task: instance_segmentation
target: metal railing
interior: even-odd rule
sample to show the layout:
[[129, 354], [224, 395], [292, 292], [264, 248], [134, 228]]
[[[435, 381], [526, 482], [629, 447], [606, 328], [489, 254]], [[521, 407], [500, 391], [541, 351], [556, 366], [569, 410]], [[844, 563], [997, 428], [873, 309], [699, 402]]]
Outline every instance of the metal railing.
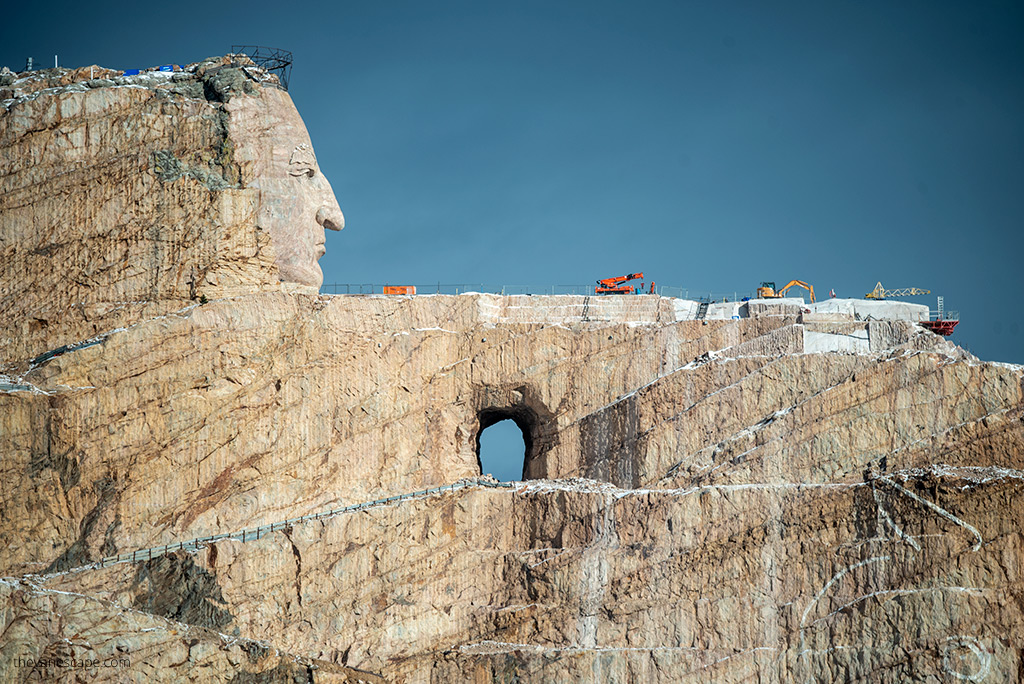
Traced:
[[430, 496], [472, 487], [505, 488], [513, 488], [517, 484], [513, 482], [502, 482], [481, 478], [475, 478], [450, 484], [327, 510], [266, 525], [239, 531], [195, 538], [185, 541], [137, 550], [131, 552], [108, 557], [68, 569], [85, 568], [101, 568], [119, 563], [148, 561], [174, 551], [196, 551], [211, 543], [230, 539], [244, 542], [258, 540], [265, 535], [290, 528], [300, 524], [401, 501]]
[[931, 310], [929, 313], [929, 320], [933, 321], [944, 320], [959, 320], [960, 316], [959, 311], [953, 310], [947, 310], [939, 311]]
[[[325, 283], [319, 291], [323, 294], [348, 295], [364, 295], [381, 294], [386, 285], [414, 285], [418, 295], [435, 294], [456, 295], [474, 292], [504, 295], [570, 295], [591, 296], [596, 295], [595, 285], [520, 285], [473, 283], [441, 283], [413, 284], [404, 283]], [[728, 292], [655, 285], [655, 295], [698, 301], [738, 301], [745, 297], [753, 297], [753, 293], [734, 291]]]

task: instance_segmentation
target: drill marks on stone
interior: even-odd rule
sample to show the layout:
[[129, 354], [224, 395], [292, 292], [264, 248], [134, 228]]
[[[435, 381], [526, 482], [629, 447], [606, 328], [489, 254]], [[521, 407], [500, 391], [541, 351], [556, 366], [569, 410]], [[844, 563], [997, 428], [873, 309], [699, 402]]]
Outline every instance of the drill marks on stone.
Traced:
[[[684, 372], [705, 366], [713, 360], [723, 363], [735, 362], [741, 359], [774, 359], [753, 372], [758, 372], [771, 365], [780, 362], [782, 358], [772, 357], [765, 355], [753, 355], [717, 358], [732, 346], [706, 352], [693, 361], [659, 375], [650, 381], [626, 393], [619, 396], [613, 401], [594, 411], [594, 413], [602, 411], [634, 396], [642, 393], [663, 380]], [[750, 373], [738, 381], [726, 387], [723, 387], [704, 397], [687, 408], [665, 419], [667, 421], [679, 418], [708, 398], [718, 393], [729, 389], [741, 383], [754, 373]], [[577, 423], [587, 416], [583, 416], [573, 422]]]
[[[567, 554], [579, 553], [585, 550], [581, 548], [568, 548], [560, 550], [554, 549], [541, 549], [536, 551], [552, 551], [557, 550], [560, 552], [536, 562], [528, 564], [528, 567], [532, 569], [540, 566], [548, 562], [559, 558]], [[526, 552], [521, 553], [529, 553], [535, 550], [533, 550]]]
[[940, 506], [918, 495], [886, 477], [887, 476], [883, 476], [876, 479], [890, 485], [898, 491], [911, 499], [924, 505], [942, 517], [958, 525], [971, 532], [977, 540], [971, 549], [972, 552], [977, 552], [981, 547], [983, 543], [983, 539], [978, 529], [948, 511]]
[[[617, 499], [608, 493], [601, 497], [601, 507], [596, 518], [597, 527], [592, 544], [583, 550], [580, 572], [581, 585], [584, 591], [581, 603], [581, 618], [578, 628], [578, 643], [585, 648], [593, 648], [597, 645], [598, 620], [604, 601], [609, 580], [609, 563], [607, 549], [616, 547], [614, 507]], [[597, 671], [598, 681], [601, 673]]]
[[[809, 402], [816, 400], [826, 393], [844, 386], [860, 372], [864, 372], [866, 368], [861, 364], [852, 369], [848, 376], [817, 391], [793, 405], [777, 411], [758, 423], [743, 428], [715, 444], [706, 446], [670, 467], [659, 481], [663, 481], [675, 477], [681, 467], [696, 460], [703, 454], [716, 453], [731, 443], [748, 438], [765, 428], [776, 424], [777, 419], [787, 415], [794, 416], [800, 415], [799, 409]], [[1018, 409], [1010, 408], [990, 412], [923, 436], [900, 446], [894, 446], [887, 452], [894, 454], [930, 440], [947, 435], [965, 426], [976, 424], [990, 418], [1004, 415]], [[739, 462], [746, 461], [751, 454], [775, 442], [791, 438], [794, 432], [807, 424], [789, 420], [778, 434], [762, 443], [755, 445], [731, 459]], [[771, 363], [753, 371], [742, 380], [718, 391], [728, 389], [751, 377], [765, 373]], [[864, 357], [887, 363], [894, 361], [894, 358], [880, 358], [879, 353]], [[911, 385], [900, 385], [897, 391], [902, 392]], [[646, 438], [650, 429], [641, 434], [640, 439]], [[914, 405], [919, 407], [932, 402], [922, 402]], [[931, 353], [918, 351], [911, 356]], [[664, 420], [667, 422], [678, 417], [678, 414]], [[953, 395], [943, 395], [940, 399], [948, 399]], [[694, 408], [695, 405], [687, 408], [683, 413]], [[706, 477], [709, 473], [699, 473]], [[713, 396], [716, 392], [707, 396]], [[871, 400], [879, 398], [875, 396]]]
[[[288, 525], [296, 525], [311, 521], [319, 521], [349, 512], [384, 505], [400, 505], [408, 501], [425, 499], [438, 494], [468, 487], [477, 488], [506, 488], [521, 494], [534, 492], [541, 493], [556, 491], [601, 494], [616, 501], [627, 497], [655, 495], [678, 497], [709, 491], [812, 489], [832, 488], [846, 489], [864, 486], [864, 483], [777, 483], [725, 485], [712, 485], [682, 489], [620, 489], [608, 483], [574, 479], [565, 481], [535, 480], [525, 483], [494, 483], [484, 480], [465, 480], [457, 483], [343, 507], [271, 524], [258, 528], [264, 534], [269, 534]], [[88, 565], [76, 566], [67, 570], [102, 567], [116, 563], [155, 558], [174, 550], [194, 551], [203, 546], [225, 539], [235, 539], [243, 542], [259, 539], [260, 535], [255, 529], [197, 538], [182, 542], [137, 550], [114, 557], [107, 557]], [[614, 518], [604, 529], [614, 530]], [[605, 511], [606, 518], [611, 511]]]
[[[79, 342], [68, 344], [46, 352], [35, 357], [27, 362], [27, 370], [22, 374], [16, 377], [0, 376], [0, 382], [7, 380], [17, 383], [26, 383], [25, 376], [32, 371], [48, 363], [53, 359], [66, 355], [70, 355], [98, 345], [104, 345], [115, 335], [159, 321], [173, 318], [182, 319], [188, 318], [191, 311], [200, 305], [191, 304], [181, 308], [162, 315], [154, 316], [127, 326], [115, 328], [93, 337]], [[65, 385], [57, 385], [48, 391], [35, 387], [34, 392], [50, 395], [60, 391], [72, 391], [80, 389], [96, 389], [90, 386], [72, 387]]]
[[217, 542], [230, 539], [242, 542], [258, 540], [262, 537], [305, 523], [321, 521], [354, 512], [378, 507], [399, 505], [407, 501], [427, 499], [468, 488], [512, 489], [512, 484], [498, 482], [485, 478], [460, 480], [456, 483], [351, 505], [269, 524], [261, 527], [191, 539], [187, 541], [136, 550], [116, 556], [106, 557], [92, 563], [71, 567], [55, 572], [46, 572], [45, 577], [63, 574], [68, 571], [100, 568], [119, 563], [150, 561], [176, 551], [182, 551], [192, 554], [205, 547]]
[[[972, 636], [958, 635], [947, 637], [942, 644], [942, 671], [957, 680], [975, 682], [982, 682], [991, 674], [993, 656], [989, 649], [978, 639]], [[862, 654], [880, 650], [891, 651], [904, 647], [894, 644], [879, 647], [848, 645], [840, 645], [818, 650], [806, 649], [799, 654], [801, 658], [805, 655], [818, 656], [827, 656], [840, 651], [852, 651]], [[974, 668], [972, 672], [964, 673], [957, 668], [957, 661], [964, 665], [963, 669]], [[967, 653], [957, 654], [959, 649], [966, 649]], [[977, 663], [969, 662], [969, 658], [976, 659]]]
[[704, 665], [699, 669], [704, 670], [715, 667], [721, 663], [728, 660], [745, 655], [754, 653], [760, 651], [773, 651], [778, 652], [780, 649], [776, 647], [760, 646], [723, 657], [711, 663]]
[[945, 436], [954, 431], [966, 426], [979, 423], [993, 417], [1005, 415], [1012, 411], [1017, 410], [1017, 407], [1008, 407], [997, 411], [990, 412], [985, 414], [948, 427], [944, 429], [920, 438], [892, 450], [891, 453], [895, 454], [908, 449], [916, 445], [935, 438]]
[[[580, 655], [590, 653], [683, 653], [697, 655], [716, 653], [711, 649], [703, 649], [695, 647], [673, 646], [637, 646], [627, 647], [601, 646], [585, 647], [576, 645], [562, 646], [552, 646], [526, 643], [506, 642], [491, 640], [484, 640], [458, 646], [457, 650], [461, 653], [469, 655], [492, 655], [519, 652], [537, 654]], [[770, 646], [760, 646], [728, 654], [687, 673], [692, 674], [715, 667], [724, 662], [729, 660], [763, 651], [777, 653], [780, 649]]]
[[[558, 646], [488, 640], [483, 640], [457, 646], [456, 650], [462, 654], [480, 656], [507, 654], [518, 652], [535, 655], [556, 656], [576, 656], [590, 654], [675, 654], [684, 654], [692, 656], [700, 662], [720, 654], [724, 649], [717, 650], [682, 646], [601, 646], [585, 647], [577, 645]], [[747, 649], [735, 651], [699, 666], [694, 662], [694, 669], [680, 673], [680, 676], [691, 676], [718, 666], [727, 661], [761, 652], [780, 652], [779, 648], [772, 646], [759, 646]], [[595, 669], [600, 668], [600, 660], [596, 660], [594, 664]]]
[[[182, 644], [188, 652], [181, 662], [208, 672], [223, 672], [222, 666], [234, 667], [246, 660], [255, 664], [252, 654], [258, 653], [260, 661], [268, 656], [299, 665], [296, 674], [305, 674], [309, 663], [316, 661], [298, 652], [287, 652], [268, 642], [226, 634], [216, 629], [192, 624], [130, 607], [118, 602], [81, 593], [45, 588], [30, 580], [12, 582], [0, 580], [0, 600], [14, 610], [9, 626], [42, 617], [46, 626], [46, 638], [52, 643], [62, 643], [75, 648], [80, 658], [84, 648], [86, 654], [119, 657], [130, 652], [121, 650], [121, 636], [136, 635], [127, 639], [133, 661], [137, 655], [142, 662], [143, 679], [151, 679], [164, 668], [178, 666], [166, 655]], [[260, 673], [243, 669], [233, 681], [259, 681]], [[363, 679], [350, 678], [344, 681], [384, 682], [373, 673], [358, 673]], [[273, 681], [292, 681], [294, 677], [283, 675], [279, 664], [272, 672], [279, 675]], [[10, 643], [22, 642], [22, 637], [14, 636]], [[18, 602], [11, 599], [20, 595]], [[58, 615], [56, 620], [46, 618]]]
[[[822, 388], [792, 405], [773, 411], [770, 415], [754, 424], [741, 428], [714, 444], [710, 444], [670, 467], [662, 477], [651, 482], [659, 482], [675, 477], [679, 469], [687, 463], [691, 463], [703, 454], [721, 451], [727, 445], [752, 436], [764, 429], [775, 424], [778, 419], [791, 415], [803, 406], [844, 385], [857, 373], [858, 367], [841, 379]], [[678, 419], [688, 412], [700, 406], [708, 399], [719, 393], [738, 386], [756, 376], [766, 377], [765, 372], [774, 365], [786, 361], [788, 357], [783, 356], [763, 365], [744, 376], [739, 380], [704, 397], [679, 413], [669, 416], [645, 431], [638, 437], [638, 441], [647, 437], [653, 430]], [[750, 454], [767, 446], [791, 436], [794, 429], [790, 428], [782, 433], [748, 449], [732, 459], [740, 462], [745, 461]], [[719, 463], [713, 470], [719, 469], [724, 463]]]

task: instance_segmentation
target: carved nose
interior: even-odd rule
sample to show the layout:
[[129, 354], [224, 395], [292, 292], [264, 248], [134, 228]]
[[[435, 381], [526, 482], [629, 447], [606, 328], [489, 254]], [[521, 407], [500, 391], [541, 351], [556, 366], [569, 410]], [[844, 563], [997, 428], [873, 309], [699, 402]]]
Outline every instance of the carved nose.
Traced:
[[345, 224], [343, 215], [339, 207], [323, 207], [318, 210], [316, 217], [317, 222], [326, 229], [338, 231], [342, 230]]

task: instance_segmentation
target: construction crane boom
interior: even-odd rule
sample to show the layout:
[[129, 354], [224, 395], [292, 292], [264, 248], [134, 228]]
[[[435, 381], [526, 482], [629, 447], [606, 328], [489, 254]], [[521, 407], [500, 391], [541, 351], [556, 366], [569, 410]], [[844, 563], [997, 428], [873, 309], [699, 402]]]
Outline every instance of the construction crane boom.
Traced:
[[778, 291], [778, 296], [784, 297], [786, 292], [793, 286], [798, 286], [808, 290], [810, 302], [815, 304], [815, 295], [813, 286], [800, 280], [791, 280], [790, 282]]
[[910, 296], [930, 294], [930, 290], [917, 288], [885, 289], [880, 281], [878, 282], [873, 291], [865, 295], [865, 299], [877, 299], [881, 300], [890, 297]]
[[644, 274], [641, 272], [625, 275], [597, 280], [597, 286], [594, 291], [598, 294], [634, 294], [635, 290], [633, 285], [628, 285], [622, 284], [630, 281], [644, 278]]

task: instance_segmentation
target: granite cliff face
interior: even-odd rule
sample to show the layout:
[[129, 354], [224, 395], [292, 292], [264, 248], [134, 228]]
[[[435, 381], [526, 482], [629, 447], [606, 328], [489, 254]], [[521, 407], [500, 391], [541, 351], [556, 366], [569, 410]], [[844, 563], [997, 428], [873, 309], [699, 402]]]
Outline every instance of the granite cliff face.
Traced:
[[[323, 226], [338, 230], [345, 224], [329, 186], [319, 174], [304, 127], [287, 94], [273, 87], [275, 80], [242, 56], [207, 60], [178, 72], [149, 72], [129, 77], [101, 68], [57, 69], [0, 76], [0, 331], [1, 362], [18, 361], [208, 299], [281, 288], [281, 282], [315, 291], [322, 280], [319, 269], [304, 271], [293, 262], [323, 243]], [[281, 209], [283, 194], [312, 216]], [[290, 157], [300, 146], [304, 153]]]
[[[0, 667], [4, 680], [67, 677], [53, 657], [130, 661], [122, 667], [95, 667], [96, 679], [316, 681], [475, 682], [550, 681], [1009, 681], [1024, 672], [1021, 562], [1024, 369], [978, 360], [916, 325], [912, 309], [867, 322], [840, 306], [813, 310], [789, 299], [729, 305], [698, 321], [696, 303], [657, 297], [320, 296], [308, 289], [319, 239], [282, 226], [340, 228], [344, 221], [315, 184], [293, 214], [278, 201], [289, 178], [315, 179], [273, 80], [235, 57], [194, 65], [179, 80], [161, 75], [75, 92], [75, 73], [49, 74], [67, 84], [20, 79], [0, 114], [5, 186], [3, 205], [5, 378], [0, 378], [0, 526], [3, 621]], [[74, 209], [58, 217], [59, 153], [52, 152], [49, 175], [31, 184], [25, 159], [41, 158], [83, 122], [54, 115], [72, 95], [90, 103], [97, 92], [122, 107], [121, 119], [88, 119], [109, 136], [135, 130], [153, 140], [110, 165], [84, 132]], [[517, 421], [528, 444], [523, 482], [501, 486], [480, 477], [479, 431], [503, 417]], [[149, 236], [196, 234], [161, 253]], [[229, 157], [188, 155], [246, 139]], [[176, 149], [153, 130], [162, 115], [173, 125]], [[137, 169], [127, 185], [106, 174], [113, 164]], [[135, 303], [116, 309], [100, 281]], [[81, 260], [55, 229], [83, 243]], [[17, 128], [16, 121], [47, 122], [48, 128]]]

